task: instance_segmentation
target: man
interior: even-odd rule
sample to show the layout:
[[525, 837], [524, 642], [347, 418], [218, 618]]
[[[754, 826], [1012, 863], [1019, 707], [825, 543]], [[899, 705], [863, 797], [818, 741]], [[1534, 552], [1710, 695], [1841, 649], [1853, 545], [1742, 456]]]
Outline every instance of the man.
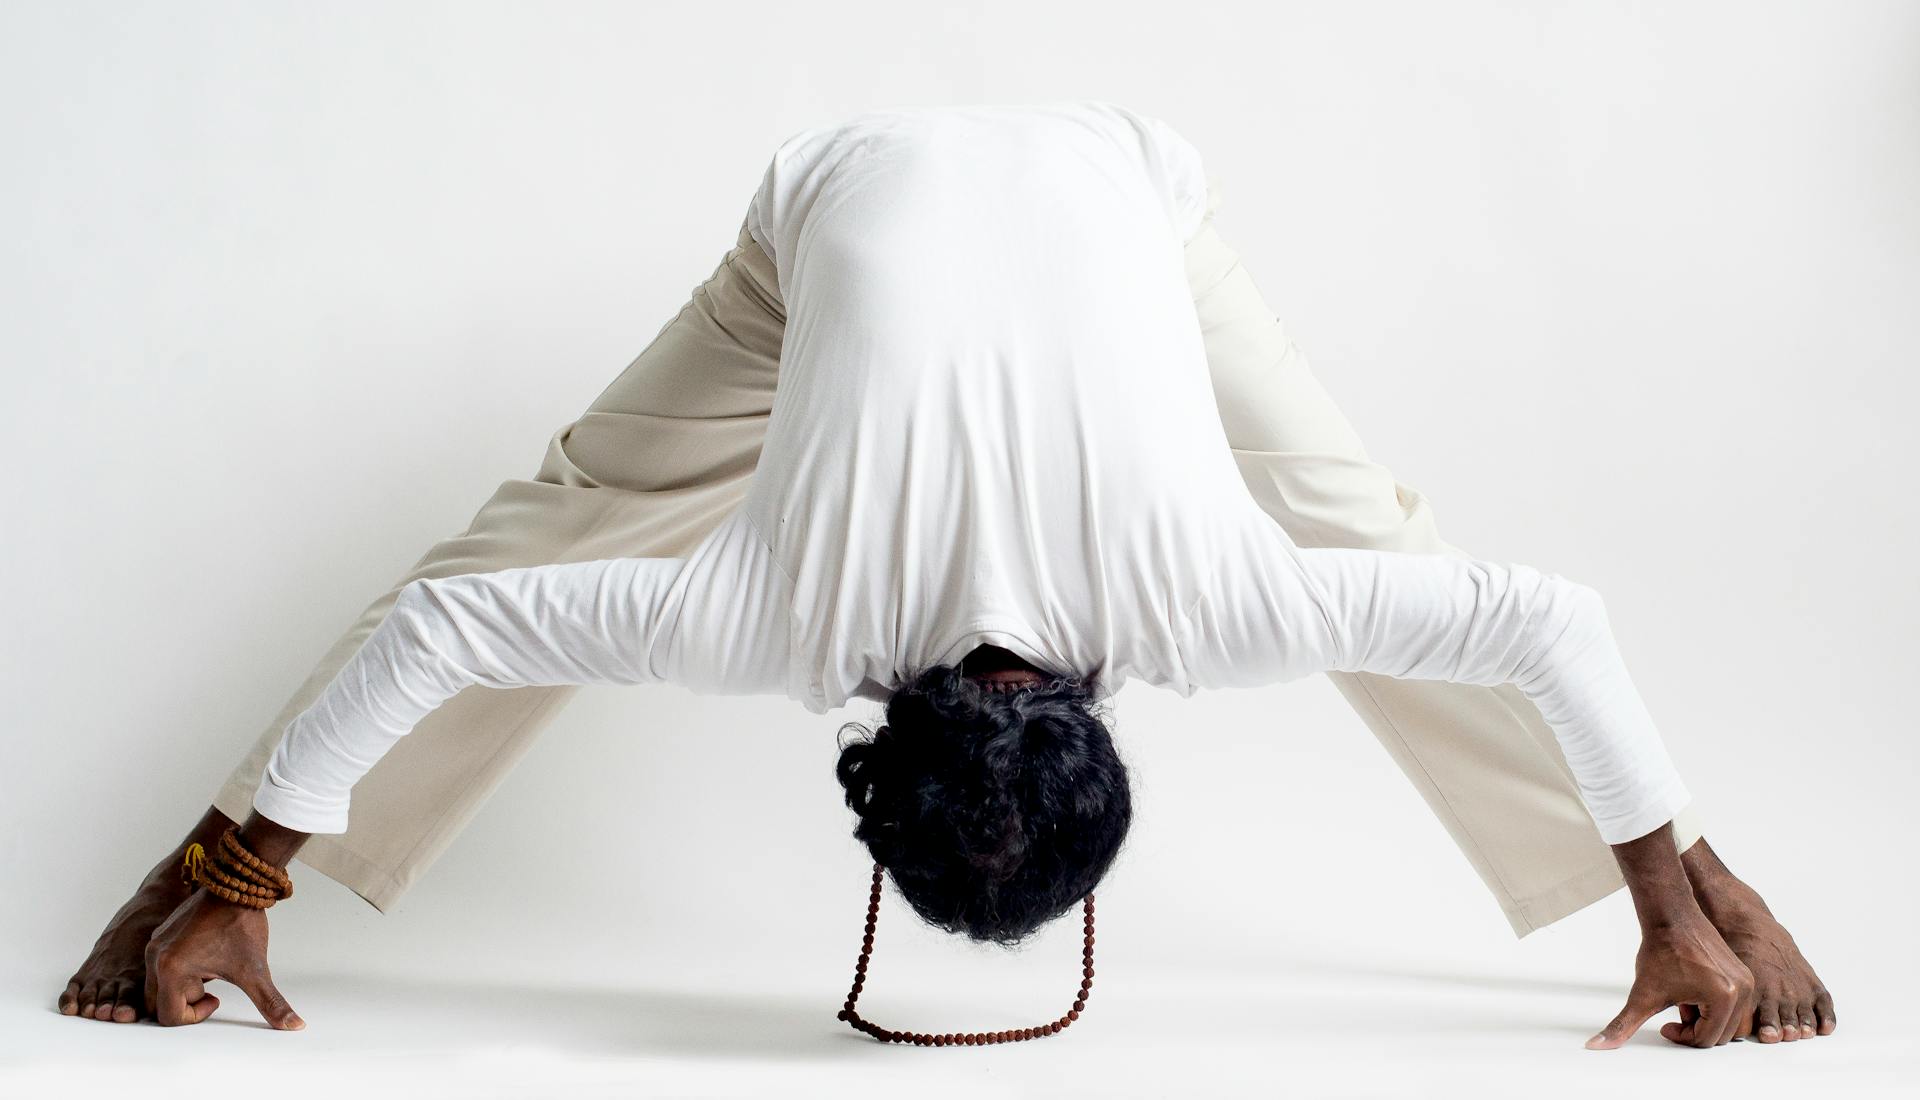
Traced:
[[[1162, 124], [1104, 104], [882, 113], [795, 136], [775, 155], [736, 248], [688, 306], [581, 420], [557, 433], [538, 481], [506, 483], [465, 533], [437, 547], [334, 648], [230, 780], [187, 842], [207, 843], [255, 806], [241, 835], [281, 865], [295, 852], [379, 905], [389, 904], [444, 846], [576, 683], [674, 680], [710, 691], [783, 690], [821, 712], [856, 696], [889, 699], [889, 726], [841, 764], [863, 836], [922, 915], [979, 938], [1015, 938], [1098, 878], [1124, 830], [1126, 808], [1091, 704], [1130, 674], [1182, 690], [1330, 672], [1444, 820], [1522, 935], [1628, 883], [1649, 926], [1633, 997], [1595, 1045], [1617, 1046], [1661, 1007], [1684, 1005], [1670, 1040], [1712, 1046], [1750, 1030], [1765, 1042], [1831, 1032], [1832, 1003], [1786, 933], [1707, 848], [1587, 590], [1535, 571], [1470, 562], [1439, 540], [1423, 500], [1371, 463], [1209, 222], [1213, 204], [1194, 151]], [[1061, 851], [979, 828], [900, 839], [915, 810], [875, 777], [946, 764], [907, 751], [976, 720], [992, 725], [1043, 709], [1050, 738], [1081, 738], [1111, 794], [1079, 835], [1095, 839], [1068, 870], [1043, 864]], [[264, 971], [264, 920], [175, 885], [178, 849], [120, 912], [61, 999], [63, 1011], [125, 1021], [152, 1010], [167, 1024], [206, 1017], [205, 973], [233, 973], [279, 1027], [298, 1022]], [[936, 874], [937, 854], [958, 844], [1035, 854]], [[1179, 317], [1166, 306], [1183, 250], [1188, 299]], [[978, 767], [956, 788], [1005, 794]]]

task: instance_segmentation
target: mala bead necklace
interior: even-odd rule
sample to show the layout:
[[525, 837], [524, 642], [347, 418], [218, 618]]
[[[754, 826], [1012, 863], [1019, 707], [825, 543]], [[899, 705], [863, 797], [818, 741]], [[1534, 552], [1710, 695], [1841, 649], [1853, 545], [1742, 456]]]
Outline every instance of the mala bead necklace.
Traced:
[[973, 1046], [1030, 1040], [1056, 1034], [1068, 1027], [1082, 1015], [1091, 989], [1093, 977], [1094, 921], [1094, 896], [1090, 893], [1084, 898], [1083, 975], [1076, 998], [1068, 1012], [1058, 1019], [1039, 1026], [1002, 1031], [936, 1034], [895, 1031], [878, 1026], [860, 1016], [856, 1010], [856, 1003], [863, 989], [873, 947], [884, 871], [883, 865], [875, 863], [864, 934], [851, 988], [837, 1019], [882, 1042], [909, 1043], [921, 1046]]
[[252, 908], [263, 909], [293, 895], [293, 885], [289, 875], [253, 853], [239, 840], [237, 827], [229, 827], [211, 852], [197, 842], [188, 845], [183, 857], [180, 877], [189, 885], [204, 887], [210, 893], [226, 901]]

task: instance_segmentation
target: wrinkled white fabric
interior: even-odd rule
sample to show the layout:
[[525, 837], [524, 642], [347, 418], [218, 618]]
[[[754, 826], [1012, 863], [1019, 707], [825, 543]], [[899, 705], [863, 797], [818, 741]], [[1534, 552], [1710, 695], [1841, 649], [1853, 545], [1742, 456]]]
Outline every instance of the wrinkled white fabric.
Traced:
[[1667, 822], [1689, 798], [1629, 677], [1593, 590], [1536, 569], [1442, 556], [1299, 548], [1253, 501], [1230, 457], [1182, 264], [1182, 245], [1204, 218], [1205, 177], [1198, 151], [1162, 122], [1098, 101], [875, 112], [792, 136], [776, 153], [749, 208], [748, 229], [774, 260], [787, 317], [778, 388], [760, 464], [743, 504], [686, 559], [618, 558], [417, 581], [316, 702], [293, 721], [268, 765], [254, 803], [268, 817], [307, 832], [343, 832], [352, 783], [419, 720], [464, 686], [677, 682], [708, 693], [784, 693], [821, 713], [857, 698], [882, 699], [915, 669], [958, 660], [979, 644], [1001, 645], [1042, 667], [1093, 679], [1103, 697], [1131, 678], [1178, 690], [1268, 684], [1331, 669], [1521, 687], [1554, 729], [1604, 839], [1617, 844]]

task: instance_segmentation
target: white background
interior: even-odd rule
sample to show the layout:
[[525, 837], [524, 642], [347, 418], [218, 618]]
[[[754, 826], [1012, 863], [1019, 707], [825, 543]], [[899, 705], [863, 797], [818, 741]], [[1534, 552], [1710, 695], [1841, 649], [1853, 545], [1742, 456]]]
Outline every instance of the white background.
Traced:
[[[363, 1091], [770, 1093], [1528, 1094], [1678, 1087], [1867, 1094], [1915, 1074], [1913, 780], [1915, 370], [1920, 334], [1920, 7], [1910, 3], [787, 3], [704, 4], [6, 4], [0, 7], [0, 569], [6, 578], [4, 836], [0, 1069], [41, 1090], [193, 1088], [195, 1071]], [[61, 1019], [53, 1000], [110, 912], [204, 807], [226, 769], [354, 615], [507, 479], [531, 476], [546, 443], [642, 348], [728, 248], [770, 151], [790, 132], [879, 106], [1102, 97], [1166, 119], [1201, 148], [1224, 187], [1218, 222], [1377, 457], [1435, 501], [1444, 536], [1479, 555], [1538, 564], [1595, 585], [1723, 857], [1769, 899], [1837, 995], [1841, 1030], [1817, 1042], [1684, 1051], [1647, 1032], [1612, 1055], [1580, 1048], [1622, 1000], [1637, 940], [1623, 893], [1520, 942], [1424, 805], [1326, 682], [1179, 698], [1136, 686], [1119, 696], [1117, 733], [1138, 777], [1139, 824], [1101, 895], [1101, 981], [1086, 1019], [1061, 1039], [988, 1050], [882, 1048], [832, 1020], [854, 960], [868, 868], [832, 778], [834, 722], [770, 700], [701, 699], [674, 688], [585, 691], [428, 878], [384, 918], [313, 871], [273, 917], [275, 970], [309, 1030], [263, 1031], [234, 989], [213, 1024], [177, 1031]], [[918, 929], [890, 895], [865, 1008], [892, 1026], [942, 1030], [1047, 1020], [1072, 997], [1075, 937], [1051, 934], [1014, 957]]]

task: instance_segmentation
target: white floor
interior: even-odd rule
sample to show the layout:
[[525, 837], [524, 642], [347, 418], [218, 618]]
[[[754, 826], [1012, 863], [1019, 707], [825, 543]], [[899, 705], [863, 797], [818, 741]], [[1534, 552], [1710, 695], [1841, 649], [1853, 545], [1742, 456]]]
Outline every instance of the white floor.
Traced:
[[[575, 703], [574, 728], [548, 738], [395, 911], [382, 916], [325, 877], [296, 868], [297, 901], [272, 913], [272, 960], [280, 986], [310, 1026], [298, 1034], [267, 1031], [235, 989], [208, 1023], [188, 1028], [106, 1024], [58, 1016], [53, 1000], [105, 917], [178, 825], [153, 808], [138, 844], [77, 830], [71, 860], [27, 876], [0, 921], [0, 1099], [116, 1094], [143, 1097], [216, 1094], [368, 1100], [390, 1096], [1243, 1096], [1810, 1097], [1920, 1096], [1920, 960], [1910, 917], [1920, 896], [1910, 864], [1868, 838], [1911, 836], [1913, 823], [1892, 768], [1839, 781], [1819, 774], [1819, 761], [1734, 759], [1695, 770], [1717, 847], [1785, 919], [1836, 996], [1842, 1023], [1837, 1035], [1787, 1045], [1681, 1049], [1649, 1027], [1620, 1052], [1586, 1052], [1581, 1044], [1618, 1011], [1631, 977], [1637, 927], [1624, 890], [1517, 942], [1459, 852], [1368, 736], [1277, 739], [1263, 749], [1151, 733], [1217, 720], [1206, 701], [1131, 700], [1123, 729], [1137, 774], [1138, 819], [1121, 862], [1100, 889], [1096, 991], [1086, 1017], [1060, 1037], [990, 1048], [884, 1047], [834, 1020], [856, 956], [868, 878], [819, 743], [747, 730], [734, 738], [765, 785], [711, 799], [684, 781], [712, 762], [705, 731], [683, 719], [644, 741], [612, 737], [633, 706], [613, 693]], [[1058, 1016], [1078, 983], [1078, 922], [1061, 920], [1017, 953], [970, 945], [917, 924], [889, 890], [862, 1010], [885, 1025], [931, 1031], [1018, 1027]], [[1823, 829], [1773, 831], [1769, 780], [1791, 773], [1821, 799]], [[1302, 731], [1352, 720], [1328, 686], [1289, 695], [1286, 722]], [[592, 779], [609, 768], [657, 785], [637, 793]], [[737, 821], [783, 821], [780, 830], [741, 829]]]
[[[1130, 974], [1106, 978], [1082, 1023], [1058, 1038], [986, 1049], [928, 1049], [881, 1046], [834, 1021], [839, 989], [638, 982], [617, 986], [386, 978], [363, 974], [282, 973], [282, 985], [311, 1023], [304, 1033], [271, 1033], [232, 990], [213, 1021], [188, 1029], [108, 1025], [61, 1017], [52, 1011], [53, 971], [42, 970], [37, 981], [9, 981], [0, 1014], [0, 1092], [8, 1096], [200, 1094], [214, 1081], [246, 1081], [251, 1095], [468, 1096], [595, 1095], [886, 1095], [946, 1096], [1105, 1095], [1473, 1096], [1792, 1095], [1851, 1097], [1920, 1095], [1914, 1001], [1861, 988], [1845, 999], [1846, 1023], [1833, 1037], [1774, 1047], [1737, 1043], [1710, 1052], [1674, 1047], [1649, 1027], [1621, 1052], [1587, 1052], [1580, 1043], [1618, 1008], [1620, 989], [1548, 964], [1533, 975], [1357, 963], [1351, 952], [1246, 973]], [[903, 993], [876, 977], [864, 999], [874, 1016], [902, 1027], [1018, 1024], [1028, 1015], [980, 994], [943, 998], [938, 1016], [908, 1011]]]

